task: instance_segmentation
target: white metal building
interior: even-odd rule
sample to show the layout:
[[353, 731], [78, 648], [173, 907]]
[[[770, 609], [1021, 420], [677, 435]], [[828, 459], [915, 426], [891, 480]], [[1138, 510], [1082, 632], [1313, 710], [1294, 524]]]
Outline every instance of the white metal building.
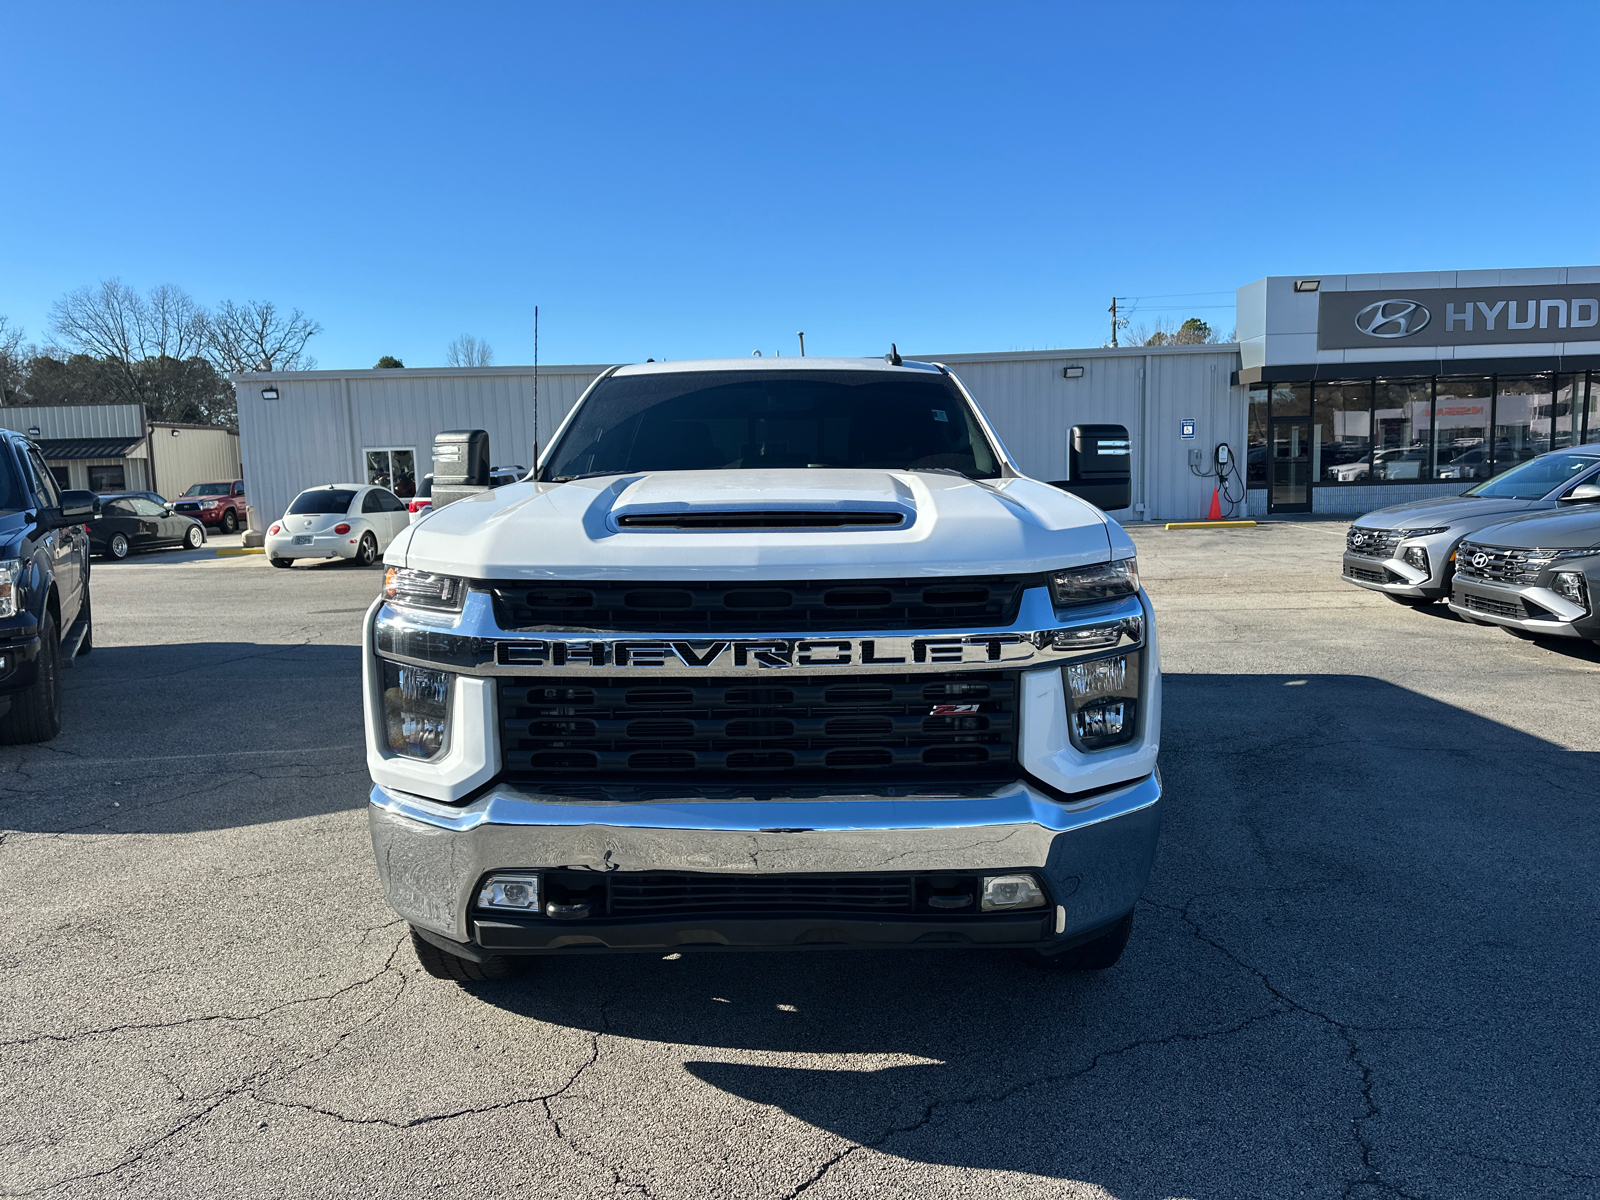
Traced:
[[[1188, 450], [1199, 449], [1208, 465], [1218, 441], [1244, 453], [1247, 391], [1232, 381], [1240, 365], [1236, 346], [1223, 344], [1000, 353], [908, 356], [946, 364], [966, 382], [1023, 472], [1049, 481], [1066, 478], [1070, 427], [1076, 424], [1126, 424], [1134, 440], [1133, 508], [1116, 516], [1129, 521], [1204, 518], [1216, 480], [1196, 476], [1188, 466]], [[242, 449], [256, 529], [281, 516], [292, 497], [307, 486], [352, 480], [388, 483], [404, 494], [430, 468], [433, 437], [444, 429], [487, 429], [494, 463], [531, 467], [535, 437], [531, 367], [484, 367], [254, 373], [235, 375]], [[604, 365], [540, 367], [538, 374], [538, 438], [544, 443]]]

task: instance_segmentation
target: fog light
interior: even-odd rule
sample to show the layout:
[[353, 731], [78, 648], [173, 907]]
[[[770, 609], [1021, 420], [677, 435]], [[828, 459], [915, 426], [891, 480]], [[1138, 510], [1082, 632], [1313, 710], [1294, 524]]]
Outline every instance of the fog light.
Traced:
[[1430, 573], [1429, 561], [1426, 550], [1420, 546], [1413, 546], [1406, 549], [1403, 554], [1404, 561], [1409, 565], [1425, 573]]
[[385, 661], [383, 665], [384, 687], [383, 699], [387, 742], [391, 751], [404, 756], [424, 760], [435, 758], [445, 750], [448, 738], [450, 687], [452, 675], [441, 671], [401, 665]]
[[1122, 736], [1127, 714], [1126, 705], [1120, 701], [1102, 701], [1073, 713], [1074, 730], [1079, 739], [1087, 742], [1098, 739], [1114, 739]]
[[1044, 893], [1036, 878], [1028, 874], [1011, 874], [983, 878], [982, 895], [980, 907], [982, 911], [1003, 911], [1039, 907], [1045, 903]]
[[490, 876], [481, 887], [477, 901], [479, 907], [484, 908], [537, 912], [540, 908], [538, 875], [533, 873], [499, 873]]
[[1552, 591], [1582, 608], [1587, 612], [1589, 608], [1585, 575], [1577, 572], [1558, 572], [1552, 580]]
[[1136, 734], [1135, 716], [1139, 692], [1140, 656], [1136, 651], [1126, 654], [1067, 664], [1063, 669], [1071, 739], [1080, 749], [1089, 751], [1102, 749], [1131, 740]]

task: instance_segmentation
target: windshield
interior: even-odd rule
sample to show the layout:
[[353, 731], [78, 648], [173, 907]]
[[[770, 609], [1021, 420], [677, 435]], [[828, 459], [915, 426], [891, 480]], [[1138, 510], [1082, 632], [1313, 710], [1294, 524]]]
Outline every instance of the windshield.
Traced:
[[825, 467], [902, 470], [912, 468], [953, 470], [975, 478], [999, 475], [999, 459], [966, 402], [942, 373], [917, 378], [905, 372], [764, 370], [666, 373], [609, 378], [596, 387], [554, 449], [542, 478], [651, 471]]
[[288, 509], [289, 515], [336, 514], [343, 514], [347, 512], [355, 495], [353, 490], [324, 488], [304, 492], [297, 496]]
[[1464, 495], [1490, 498], [1541, 499], [1563, 484], [1600, 464], [1600, 446], [1590, 453], [1550, 453], [1531, 460], [1502, 473], [1467, 491]]
[[202, 483], [193, 485], [182, 494], [186, 497], [203, 496], [227, 496], [231, 494], [231, 483]]

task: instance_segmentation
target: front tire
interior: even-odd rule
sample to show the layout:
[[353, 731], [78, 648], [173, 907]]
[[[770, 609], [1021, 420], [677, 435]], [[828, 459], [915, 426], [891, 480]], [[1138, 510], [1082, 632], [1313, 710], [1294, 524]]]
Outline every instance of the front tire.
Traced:
[[230, 509], [223, 514], [221, 525], [222, 533], [230, 535], [236, 531], [238, 527], [238, 520], [234, 510]]
[[108, 541], [106, 554], [110, 559], [121, 560], [127, 557], [131, 548], [126, 536], [121, 533], [114, 533]]
[[355, 561], [359, 566], [366, 567], [373, 565], [377, 558], [378, 551], [376, 539], [369, 531], [363, 535], [358, 547]]
[[60, 733], [61, 725], [61, 666], [59, 634], [54, 616], [46, 612], [40, 635], [41, 645], [36, 662], [38, 675], [33, 685], [13, 695], [10, 709], [0, 720], [0, 744], [22, 744], [48, 741]]
[[1058, 954], [1039, 954], [1039, 965], [1052, 970], [1077, 971], [1099, 971], [1111, 968], [1119, 961], [1129, 941], [1133, 922], [1133, 913], [1129, 912], [1108, 932], [1095, 939]]
[[505, 956], [489, 956], [486, 962], [478, 962], [460, 957], [436, 946], [422, 937], [413, 926], [411, 930], [411, 938], [416, 957], [426, 973], [435, 978], [464, 982], [483, 982], [510, 979], [522, 974], [523, 964], [520, 960]]
[[202, 546], [204, 539], [203, 531], [199, 525], [189, 527], [184, 539], [184, 544], [188, 549], [195, 550]]

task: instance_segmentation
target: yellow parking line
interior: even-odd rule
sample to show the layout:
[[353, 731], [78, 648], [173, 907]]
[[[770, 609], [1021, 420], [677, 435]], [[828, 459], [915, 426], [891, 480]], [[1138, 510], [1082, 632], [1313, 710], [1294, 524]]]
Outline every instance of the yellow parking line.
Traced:
[[1226, 528], [1255, 527], [1257, 523], [1253, 520], [1218, 520], [1216, 521], [1174, 522], [1165, 524], [1165, 530]]
[[214, 552], [218, 557], [229, 556], [264, 554], [264, 547], [241, 547], [239, 548], [218, 548]]

